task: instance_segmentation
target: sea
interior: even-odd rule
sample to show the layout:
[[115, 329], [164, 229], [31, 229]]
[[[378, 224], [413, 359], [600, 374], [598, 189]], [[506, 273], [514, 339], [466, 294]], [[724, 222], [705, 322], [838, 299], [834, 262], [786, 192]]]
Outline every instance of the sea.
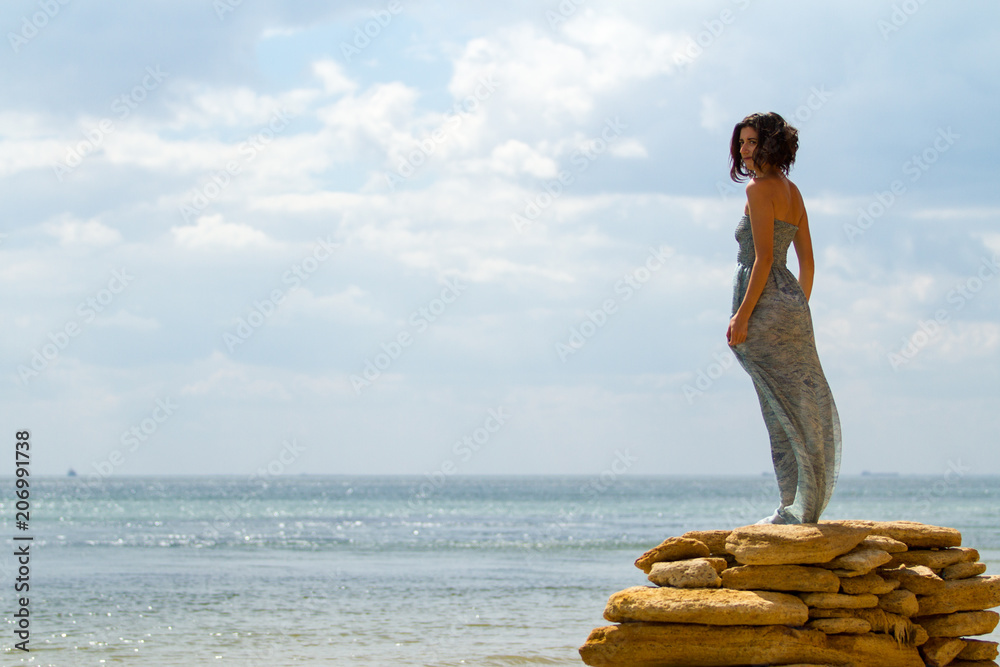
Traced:
[[[3, 664], [65, 667], [121, 664], [158, 666], [387, 665], [458, 666], [581, 665], [578, 650], [592, 628], [607, 624], [601, 616], [609, 594], [647, 581], [632, 561], [665, 538], [695, 529], [734, 528], [771, 515], [778, 494], [773, 477], [644, 477], [606, 474], [599, 476], [446, 477], [306, 476], [247, 479], [239, 477], [113, 477], [97, 482], [76, 478], [32, 478], [30, 523], [26, 531], [16, 527], [14, 489], [10, 478], [0, 489], [0, 528], [7, 546], [0, 568], [4, 620]], [[959, 528], [965, 545], [978, 548], [989, 573], [1000, 573], [1000, 477], [980, 477], [959, 468], [938, 476], [842, 475], [824, 519], [910, 520]], [[13, 554], [16, 537], [31, 536], [27, 594], [13, 592], [20, 566]], [[16, 649], [19, 597], [28, 595], [29, 653]]]

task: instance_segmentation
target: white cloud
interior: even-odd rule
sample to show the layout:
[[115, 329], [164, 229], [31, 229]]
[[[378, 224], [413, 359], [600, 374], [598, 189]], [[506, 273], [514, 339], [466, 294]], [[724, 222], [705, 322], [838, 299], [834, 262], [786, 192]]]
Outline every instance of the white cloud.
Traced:
[[633, 138], [626, 138], [624, 139], [618, 139], [609, 145], [609, 152], [616, 157], [623, 158], [644, 158], [648, 157], [648, 152], [641, 142]]
[[61, 245], [70, 246], [91, 246], [95, 247], [112, 245], [122, 242], [122, 237], [118, 230], [106, 226], [97, 220], [80, 221], [73, 219], [64, 219], [60, 221], [46, 223], [42, 226], [46, 233], [58, 239]]
[[358, 84], [346, 75], [339, 63], [329, 59], [325, 59], [313, 63], [312, 68], [314, 73], [322, 82], [326, 93], [332, 95], [344, 93], [352, 93], [357, 89]]
[[176, 245], [190, 249], [233, 249], [273, 247], [277, 244], [264, 233], [245, 224], [224, 222], [222, 214], [200, 216], [195, 224], [175, 227], [170, 230]]

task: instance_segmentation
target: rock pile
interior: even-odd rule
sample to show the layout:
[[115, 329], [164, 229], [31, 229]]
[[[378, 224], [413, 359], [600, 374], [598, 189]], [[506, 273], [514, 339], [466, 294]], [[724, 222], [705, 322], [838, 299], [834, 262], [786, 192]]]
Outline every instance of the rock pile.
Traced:
[[1000, 618], [990, 607], [1000, 606], [1000, 576], [983, 576], [986, 568], [975, 549], [961, 547], [961, 534], [955, 529], [910, 522], [832, 521], [799, 525], [752, 525], [729, 531], [694, 531], [667, 540], [640, 556], [635, 563], [655, 586], [636, 586], [611, 595], [603, 616], [616, 625], [595, 628], [579, 651], [585, 664], [595, 666], [650, 667], [703, 667], [760, 665], [864, 667], [996, 667], [997, 643], [967, 638], [992, 633]]

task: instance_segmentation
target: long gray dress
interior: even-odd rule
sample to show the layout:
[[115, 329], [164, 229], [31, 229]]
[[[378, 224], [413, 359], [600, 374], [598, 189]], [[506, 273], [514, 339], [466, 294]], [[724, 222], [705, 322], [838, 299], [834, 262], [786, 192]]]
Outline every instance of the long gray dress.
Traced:
[[[772, 458], [780, 493], [780, 506], [773, 516], [762, 521], [772, 523], [816, 523], [827, 505], [837, 480], [840, 465], [841, 433], [837, 410], [817, 354], [811, 316], [807, 300], [797, 280], [786, 266], [787, 251], [798, 229], [795, 225], [776, 219], [774, 226], [773, 264], [765, 286], [748, 322], [747, 340], [731, 348], [753, 381], [770, 438]], [[743, 302], [755, 256], [750, 218], [744, 215], [736, 229], [736, 238], [739, 243], [738, 264], [734, 275], [733, 315]]]

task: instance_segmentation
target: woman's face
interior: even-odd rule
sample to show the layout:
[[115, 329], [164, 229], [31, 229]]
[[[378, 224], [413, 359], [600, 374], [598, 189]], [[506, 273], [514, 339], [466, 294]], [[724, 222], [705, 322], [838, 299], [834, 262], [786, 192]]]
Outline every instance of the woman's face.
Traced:
[[741, 129], [739, 140], [739, 144], [740, 154], [745, 166], [749, 170], [756, 170], [753, 160], [753, 155], [757, 147], [758, 137], [757, 131], [753, 127], [746, 126]]

